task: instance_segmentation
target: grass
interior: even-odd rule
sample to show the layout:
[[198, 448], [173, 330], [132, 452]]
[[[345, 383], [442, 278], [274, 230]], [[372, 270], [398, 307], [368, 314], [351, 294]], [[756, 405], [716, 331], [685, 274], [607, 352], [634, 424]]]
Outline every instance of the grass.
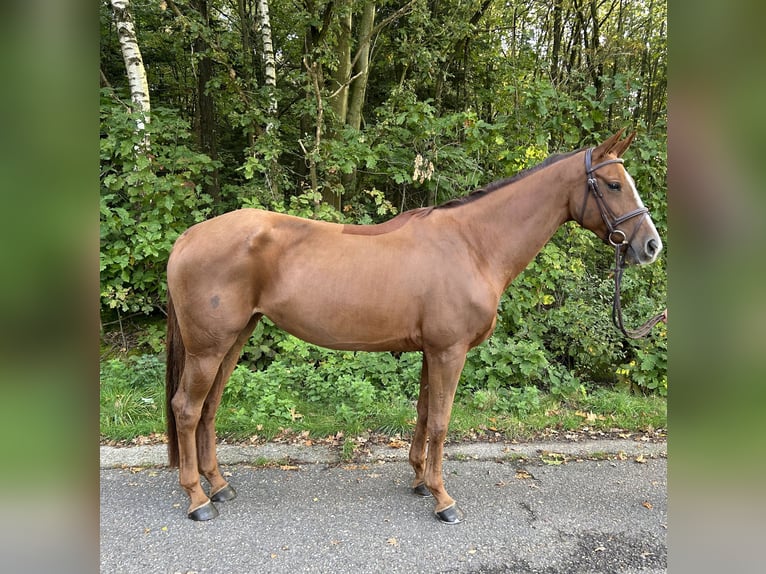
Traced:
[[[539, 402], [523, 413], [490, 411], [471, 397], [457, 398], [453, 409], [449, 434], [450, 440], [503, 439], [528, 440], [554, 431], [571, 432], [612, 432], [615, 428], [625, 432], [641, 432], [667, 428], [667, 401], [661, 397], [629, 394], [624, 388], [600, 388], [563, 400], [541, 392]], [[393, 436], [410, 437], [416, 416], [413, 400], [403, 397], [392, 397], [381, 393], [377, 399], [361, 411], [357, 408], [353, 409], [354, 416], [349, 416], [349, 408], [340, 409], [337, 404], [310, 402], [295, 395], [289, 397], [290, 411], [285, 407], [279, 416], [255, 416], [257, 405], [237, 395], [235, 400], [224, 401], [217, 415], [217, 433], [229, 441], [246, 440], [256, 435], [263, 440], [269, 440], [289, 429], [296, 434], [307, 432], [314, 439], [338, 435], [354, 437], [370, 432]], [[158, 357], [142, 355], [123, 358], [103, 359], [101, 366], [101, 399], [100, 428], [102, 441], [129, 441], [136, 437], [163, 433], [165, 428], [164, 415], [164, 366]], [[352, 451], [354, 447], [352, 440], [344, 440], [342, 449]]]

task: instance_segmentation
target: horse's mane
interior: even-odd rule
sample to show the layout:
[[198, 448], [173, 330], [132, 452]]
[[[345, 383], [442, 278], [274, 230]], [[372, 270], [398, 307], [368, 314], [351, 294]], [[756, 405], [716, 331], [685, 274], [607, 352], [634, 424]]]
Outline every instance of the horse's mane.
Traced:
[[542, 169], [569, 157], [582, 150], [577, 150], [572, 152], [560, 154], [554, 154], [545, 159], [541, 163], [520, 172], [513, 176], [493, 182], [466, 195], [449, 200], [437, 206], [423, 207], [410, 210], [401, 213], [392, 219], [379, 224], [369, 225], [355, 225], [347, 224], [343, 226], [342, 233], [356, 235], [381, 235], [398, 229], [407, 223], [414, 217], [425, 217], [435, 210], [455, 208], [475, 201], [501, 188], [518, 181]]
[[532, 174], [577, 153], [582, 150], [575, 151], [561, 154], [554, 154], [548, 157], [540, 163], [518, 173], [513, 176], [493, 182], [483, 187], [477, 189], [466, 195], [449, 200], [444, 203], [437, 206], [433, 209], [449, 209], [470, 203], [482, 198], [496, 190], [523, 179]]
[[391, 219], [382, 223], [367, 225], [361, 225], [347, 224], [343, 225], [342, 233], [354, 235], [378, 235], [385, 234], [400, 228], [408, 222], [415, 216], [422, 217], [429, 214], [434, 208], [432, 207], [423, 207], [405, 211]]

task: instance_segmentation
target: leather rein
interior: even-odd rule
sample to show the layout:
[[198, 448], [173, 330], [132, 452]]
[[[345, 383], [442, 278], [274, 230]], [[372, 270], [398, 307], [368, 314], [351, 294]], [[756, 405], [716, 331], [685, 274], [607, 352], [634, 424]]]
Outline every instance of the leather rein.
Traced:
[[[612, 320], [614, 324], [626, 337], [635, 339], [647, 336], [655, 325], [663, 319], [664, 313], [658, 314], [636, 329], [629, 329], [624, 326], [622, 312], [620, 291], [622, 276], [625, 268], [624, 259], [624, 254], [636, 232], [640, 227], [649, 210], [645, 207], [638, 208], [618, 217], [612, 211], [606, 203], [595, 176], [595, 172], [602, 167], [614, 163], [624, 163], [622, 158], [610, 159], [592, 166], [592, 155], [594, 148], [586, 149], [585, 164], [587, 179], [587, 188], [580, 214], [580, 223], [582, 223], [588, 200], [591, 195], [594, 197], [602, 218], [608, 230], [606, 241], [615, 248], [615, 267], [614, 271], [615, 283], [614, 301], [612, 311]], [[630, 238], [616, 226], [639, 216]]]

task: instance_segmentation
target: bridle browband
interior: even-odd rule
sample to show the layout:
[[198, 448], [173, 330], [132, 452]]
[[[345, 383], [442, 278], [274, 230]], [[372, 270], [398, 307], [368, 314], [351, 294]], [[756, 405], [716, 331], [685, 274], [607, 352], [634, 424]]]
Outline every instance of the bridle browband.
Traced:
[[[648, 209], [644, 207], [637, 208], [621, 216], [617, 217], [606, 203], [604, 196], [599, 187], [595, 172], [602, 167], [614, 163], [624, 163], [622, 158], [609, 159], [592, 166], [592, 154], [595, 148], [587, 148], [585, 156], [585, 166], [587, 177], [587, 186], [578, 222], [582, 225], [588, 201], [591, 195], [594, 197], [603, 221], [607, 227], [608, 231], [605, 241], [615, 248], [615, 290], [612, 314], [612, 319], [615, 326], [628, 338], [644, 338], [658, 322], [663, 319], [664, 314], [660, 313], [635, 330], [626, 329], [623, 322], [620, 295], [620, 288], [622, 275], [625, 268], [623, 255], [648, 213]], [[623, 230], [617, 228], [620, 224], [636, 217], [640, 217], [634, 228], [629, 239]]]

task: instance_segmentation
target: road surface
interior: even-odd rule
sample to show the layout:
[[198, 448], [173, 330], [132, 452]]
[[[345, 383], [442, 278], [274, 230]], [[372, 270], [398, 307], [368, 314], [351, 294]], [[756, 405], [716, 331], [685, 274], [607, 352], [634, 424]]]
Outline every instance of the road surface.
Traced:
[[[102, 449], [101, 490], [101, 573], [110, 573], [352, 573], [445, 572], [468, 573], [658, 573], [667, 571], [667, 496], [665, 444], [642, 444], [631, 441], [595, 441], [587, 444], [451, 445], [443, 467], [447, 488], [466, 516], [460, 525], [443, 525], [434, 518], [431, 499], [422, 499], [410, 493], [411, 470], [406, 460], [406, 449], [380, 449], [354, 464], [340, 464], [329, 451], [308, 448], [289, 451], [270, 451], [271, 457], [235, 447], [222, 448], [223, 470], [239, 494], [235, 500], [217, 505], [221, 516], [207, 523], [192, 522], [185, 517], [187, 500], [177, 481], [177, 470], [156, 465], [163, 460], [164, 447], [137, 449]], [[264, 465], [265, 460], [278, 460], [277, 465]]]

